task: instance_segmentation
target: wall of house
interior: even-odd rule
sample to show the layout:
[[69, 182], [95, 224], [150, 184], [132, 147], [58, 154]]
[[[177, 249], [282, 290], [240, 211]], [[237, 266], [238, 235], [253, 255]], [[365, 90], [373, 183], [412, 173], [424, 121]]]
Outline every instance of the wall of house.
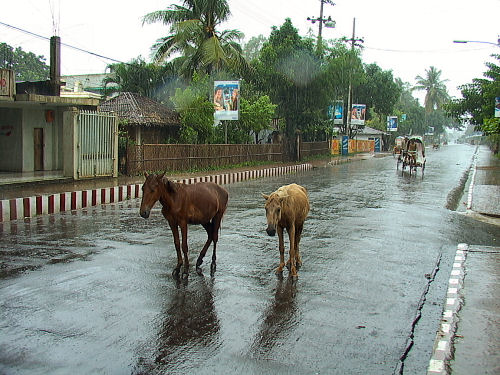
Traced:
[[[34, 161], [34, 128], [43, 128], [44, 147], [43, 154], [43, 170], [55, 170], [62, 169], [62, 147], [60, 139], [62, 123], [62, 113], [55, 108], [47, 107], [41, 108], [37, 107], [27, 108], [23, 110], [23, 162], [22, 171], [33, 171], [35, 166]], [[54, 110], [54, 116], [51, 122], [46, 120], [46, 111]]]
[[22, 150], [23, 135], [22, 120], [22, 109], [6, 108], [0, 108], [0, 171], [6, 171], [11, 172], [22, 171], [22, 163], [23, 159]]
[[384, 144], [383, 138], [381, 134], [361, 134], [356, 136], [356, 139], [361, 140], [374, 140], [375, 142], [375, 152], [379, 152], [383, 150]]

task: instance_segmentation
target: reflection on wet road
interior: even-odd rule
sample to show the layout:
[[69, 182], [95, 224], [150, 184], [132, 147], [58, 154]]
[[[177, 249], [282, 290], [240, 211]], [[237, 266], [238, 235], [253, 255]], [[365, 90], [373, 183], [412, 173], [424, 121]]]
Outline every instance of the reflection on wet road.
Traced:
[[[147, 221], [138, 215], [139, 201], [133, 201], [79, 212], [54, 215], [2, 225], [0, 248], [2, 263], [0, 285], [0, 373], [66, 374], [77, 368], [79, 373], [139, 374], [288, 373], [313, 374], [391, 374], [401, 365], [400, 358], [408, 344], [418, 307], [437, 260], [441, 256], [440, 269], [430, 287], [420, 320], [415, 327], [413, 346], [404, 362], [404, 374], [425, 373], [446, 292], [446, 285], [457, 242], [492, 245], [499, 234], [496, 227], [481, 223], [445, 208], [448, 193], [456, 186], [471, 162], [475, 148], [467, 146], [447, 146], [438, 151], [429, 150], [425, 176], [410, 176], [396, 171], [396, 161], [390, 157], [378, 158], [290, 175], [250, 181], [227, 186], [230, 198], [218, 245], [217, 272], [212, 279], [205, 263], [205, 276], [200, 277], [192, 269], [188, 280], [178, 282], [170, 275], [176, 259], [170, 231], [157, 206]], [[273, 273], [278, 261], [277, 239], [267, 236], [262, 194], [294, 181], [308, 188], [312, 209], [305, 225], [301, 243], [303, 262], [298, 281], [293, 284], [286, 269], [281, 280]], [[194, 262], [206, 239], [206, 232], [200, 226], [191, 226], [189, 232], [190, 259]]]

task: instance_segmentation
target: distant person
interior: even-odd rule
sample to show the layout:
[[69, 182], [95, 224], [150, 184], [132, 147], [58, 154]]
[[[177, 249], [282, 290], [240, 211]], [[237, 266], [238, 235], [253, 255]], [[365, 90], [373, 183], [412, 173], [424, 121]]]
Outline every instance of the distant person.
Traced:
[[223, 91], [221, 87], [217, 87], [215, 91], [214, 98], [214, 106], [216, 111], [220, 111], [224, 110], [223, 101]]
[[358, 119], [358, 112], [356, 107], [355, 106], [352, 110], [351, 115], [351, 119]]
[[238, 100], [239, 90], [237, 89], [233, 89], [232, 93], [231, 104], [231, 110], [236, 111], [238, 110]]

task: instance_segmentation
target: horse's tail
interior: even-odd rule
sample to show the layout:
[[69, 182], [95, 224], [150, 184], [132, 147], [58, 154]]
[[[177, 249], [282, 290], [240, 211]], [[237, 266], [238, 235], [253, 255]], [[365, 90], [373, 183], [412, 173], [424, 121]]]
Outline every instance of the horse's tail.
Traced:
[[221, 219], [221, 223], [219, 227], [219, 234], [221, 234], [222, 225], [225, 214], [227, 209], [229, 198], [229, 196], [227, 195], [225, 204], [222, 214]]
[[220, 219], [219, 226], [218, 231], [219, 229], [219, 235], [221, 232], [223, 219], [226, 211], [227, 209], [229, 199], [229, 195], [226, 190], [222, 188], [223, 191], [220, 191], [218, 195], [218, 199], [220, 206], [218, 211], [218, 215], [220, 212]]

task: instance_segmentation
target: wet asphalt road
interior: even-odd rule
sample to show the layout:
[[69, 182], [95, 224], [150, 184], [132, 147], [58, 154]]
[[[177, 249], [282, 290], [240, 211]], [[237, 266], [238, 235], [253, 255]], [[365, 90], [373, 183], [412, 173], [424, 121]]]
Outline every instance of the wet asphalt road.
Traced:
[[[451, 193], [470, 166], [475, 148], [463, 145], [451, 145], [438, 151], [428, 150], [425, 177], [402, 174], [392, 157], [377, 158], [295, 174], [228, 185], [230, 200], [218, 244], [217, 271], [214, 277], [209, 277], [210, 249], [203, 265], [205, 276], [197, 276], [193, 266], [188, 280], [178, 282], [170, 276], [176, 261], [171, 232], [156, 205], [148, 221], [139, 217], [139, 200], [37, 218], [30, 221], [4, 224], [1, 231], [0, 252], [2, 263], [0, 283], [0, 374], [292, 374], [424, 374], [427, 368], [457, 244], [463, 242], [493, 246], [499, 237], [499, 229], [446, 208]], [[279, 260], [276, 237], [267, 237], [262, 192], [269, 193], [282, 185], [295, 182], [308, 188], [312, 209], [305, 224], [301, 245], [303, 264], [296, 283], [289, 279], [286, 269], [281, 279], [273, 274]], [[192, 266], [206, 238], [203, 228], [191, 225], [189, 234], [190, 256]]]

